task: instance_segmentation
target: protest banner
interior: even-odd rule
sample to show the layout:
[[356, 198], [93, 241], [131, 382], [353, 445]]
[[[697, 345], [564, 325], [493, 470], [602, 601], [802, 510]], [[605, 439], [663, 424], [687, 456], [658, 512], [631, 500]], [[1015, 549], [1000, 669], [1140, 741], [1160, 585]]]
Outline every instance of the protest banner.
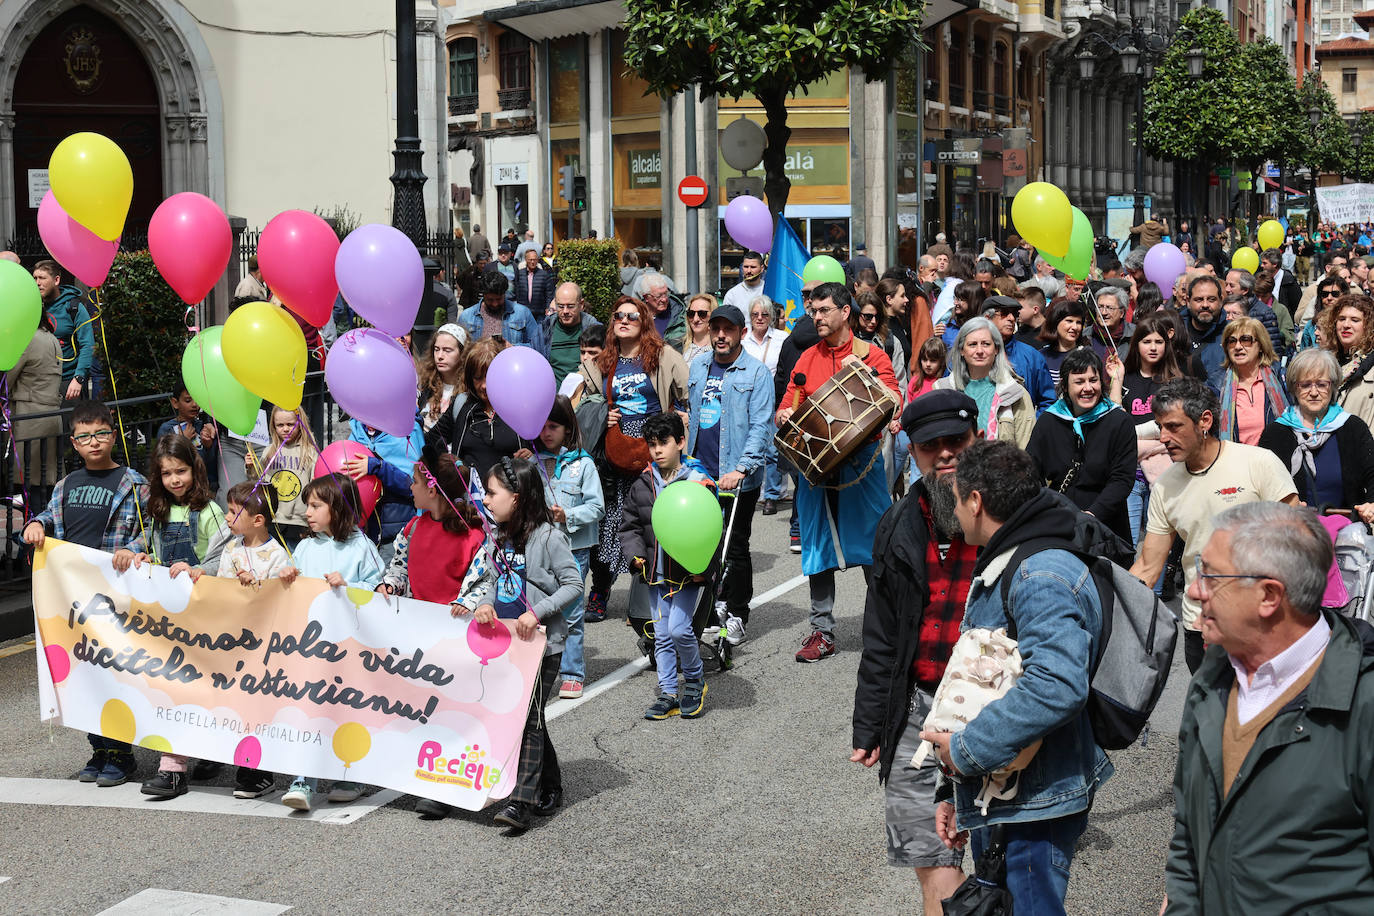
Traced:
[[1317, 205], [1321, 220], [1341, 226], [1349, 223], [1374, 221], [1374, 184], [1358, 183], [1349, 183], [1340, 185], [1316, 188]]
[[468, 616], [453, 618], [448, 606], [388, 596], [356, 588], [331, 588], [321, 579], [299, 578], [289, 586], [274, 578], [253, 586], [208, 575], [195, 584], [149, 563], [120, 575], [113, 568], [110, 554], [50, 538], [34, 556], [33, 581], [41, 718], [151, 749], [265, 769], [290, 776], [304, 775], [384, 786], [472, 810], [508, 795], [514, 784], [523, 730], [546, 639], [540, 631], [528, 642], [515, 636], [513, 620], [478, 626]]

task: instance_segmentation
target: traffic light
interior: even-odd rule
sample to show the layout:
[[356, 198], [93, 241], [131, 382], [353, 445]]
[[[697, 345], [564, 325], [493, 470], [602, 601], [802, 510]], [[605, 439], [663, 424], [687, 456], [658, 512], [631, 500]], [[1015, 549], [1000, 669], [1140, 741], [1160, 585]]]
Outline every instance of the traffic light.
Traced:
[[574, 176], [573, 178], [574, 168], [569, 165], [565, 165], [559, 168], [559, 194], [561, 198], [568, 201], [572, 200]]
[[572, 178], [572, 201], [574, 210], [578, 212], [587, 210], [587, 181], [585, 176], [576, 176]]

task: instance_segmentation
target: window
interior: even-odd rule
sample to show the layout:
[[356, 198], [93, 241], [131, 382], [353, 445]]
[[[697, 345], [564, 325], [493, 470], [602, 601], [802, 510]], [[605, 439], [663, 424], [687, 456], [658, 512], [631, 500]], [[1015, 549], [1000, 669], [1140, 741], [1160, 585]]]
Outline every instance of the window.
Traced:
[[1357, 79], [1358, 71], [1355, 69], [1348, 68], [1342, 70], [1342, 92], [1348, 94], [1354, 94], [1357, 90]]
[[522, 36], [512, 33], [503, 33], [499, 40], [499, 62], [500, 90], [529, 90], [530, 66], [529, 41]]
[[449, 95], [457, 97], [473, 95], [477, 93], [477, 42], [475, 38], [460, 38], [449, 45]]

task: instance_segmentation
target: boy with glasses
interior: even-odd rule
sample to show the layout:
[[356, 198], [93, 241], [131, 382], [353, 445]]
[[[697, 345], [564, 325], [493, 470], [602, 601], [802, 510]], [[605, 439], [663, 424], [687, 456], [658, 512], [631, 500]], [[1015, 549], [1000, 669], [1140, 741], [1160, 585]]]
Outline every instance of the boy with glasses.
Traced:
[[[114, 462], [115, 426], [109, 409], [99, 401], [78, 401], [73, 409], [71, 441], [84, 465], [57, 482], [47, 508], [28, 522], [23, 531], [24, 542], [42, 549], [49, 531], [57, 538], [111, 554], [131, 542], [139, 534], [148, 493], [147, 481], [139, 472]], [[104, 787], [121, 785], [134, 775], [137, 767], [130, 744], [96, 735], [87, 735], [94, 752], [77, 779]]]

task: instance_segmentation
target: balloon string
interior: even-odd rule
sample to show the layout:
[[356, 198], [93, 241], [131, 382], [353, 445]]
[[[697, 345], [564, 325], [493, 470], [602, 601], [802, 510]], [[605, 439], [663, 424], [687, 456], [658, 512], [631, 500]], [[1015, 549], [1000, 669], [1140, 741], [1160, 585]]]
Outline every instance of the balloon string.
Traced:
[[[99, 312], [94, 315], [90, 315], [86, 321], [74, 327], [71, 333], [71, 339], [73, 342], [74, 357], [68, 358], [62, 357], [59, 350], [59, 362], [73, 362], [79, 359], [79, 355], [75, 355], [75, 337], [77, 332], [82, 328], [95, 322], [99, 316]], [[95, 287], [91, 292], [95, 294], [99, 293], [99, 287]], [[100, 308], [99, 299], [97, 295], [97, 308]], [[102, 327], [102, 337], [103, 335], [103, 325]]]
[[[126, 466], [132, 470], [128, 447], [127, 436], [125, 431], [113, 369], [113, 365], [109, 355], [103, 320], [99, 324], [102, 348], [106, 363], [113, 399], [114, 411], [119, 431]], [[136, 492], [134, 501], [140, 537], [148, 533], [142, 514], [139, 496]], [[98, 313], [91, 320], [103, 316], [103, 296], [100, 285], [93, 290]], [[160, 564], [150, 535], [147, 539], [147, 545], [155, 563]]]
[[12, 420], [9, 382], [7, 373], [0, 373], [0, 413], [3, 417], [0, 427], [0, 432], [7, 432], [4, 459], [8, 459], [12, 446], [23, 502], [23, 520], [25, 527], [34, 514], [29, 491], [27, 487], [26, 470], [15, 435], [15, 428]]
[[[365, 529], [366, 520], [361, 510], [361, 496], [359, 492], [359, 502], [355, 504], [351, 503], [348, 495], [343, 489], [336, 478], [337, 474], [344, 473], [330, 468], [329, 477], [331, 482], [339, 491], [340, 495], [354, 512], [359, 522], [357, 527], [361, 530]], [[297, 426], [306, 436], [308, 441], [317, 454], [322, 451], [308, 424], [302, 422], [298, 408], [297, 413]], [[381, 563], [379, 554], [374, 562], [378, 565], [380, 574], [385, 575], [386, 569]]]

